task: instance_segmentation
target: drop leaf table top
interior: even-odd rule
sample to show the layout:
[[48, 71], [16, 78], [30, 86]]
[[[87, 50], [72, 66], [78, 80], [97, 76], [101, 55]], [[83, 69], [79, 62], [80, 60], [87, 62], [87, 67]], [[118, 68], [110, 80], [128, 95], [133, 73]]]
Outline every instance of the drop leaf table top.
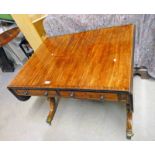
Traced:
[[59, 36], [54, 37], [46, 39], [42, 45], [36, 51], [31, 58], [24, 66], [8, 87], [13, 88], [13, 87], [20, 88], [50, 88], [81, 89], [104, 90], [131, 91], [132, 79], [132, 68], [133, 46], [133, 37], [134, 25], [127, 25], [121, 26], [108, 28], [104, 28], [78, 33]]
[[50, 110], [47, 121], [50, 124], [56, 109], [54, 97], [57, 96], [78, 98], [85, 99], [97, 99], [102, 100], [104, 99], [112, 101], [124, 100], [126, 102], [127, 112], [127, 138], [131, 138], [133, 134], [132, 131], [132, 123], [133, 101], [132, 93], [133, 61], [134, 33], [134, 25], [130, 24], [130, 25], [117, 26], [108, 28], [103, 28], [77, 33], [47, 38], [22, 68], [17, 75], [8, 86], [8, 88], [19, 100], [27, 100], [29, 97], [34, 95], [39, 96], [46, 96], [50, 97]]

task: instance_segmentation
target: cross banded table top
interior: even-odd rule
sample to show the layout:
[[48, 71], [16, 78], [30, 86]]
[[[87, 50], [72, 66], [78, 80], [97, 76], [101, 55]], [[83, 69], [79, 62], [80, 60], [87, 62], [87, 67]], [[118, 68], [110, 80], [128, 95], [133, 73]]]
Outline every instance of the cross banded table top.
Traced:
[[17, 87], [18, 88], [38, 88], [45, 89], [43, 88], [54, 89], [56, 88], [61, 89], [80, 89], [103, 90], [130, 91], [132, 86], [132, 64], [134, 36], [134, 25], [125, 25], [123, 26], [119, 26], [107, 28], [102, 28], [78, 33], [70, 34], [48, 38], [43, 43], [36, 51], [23, 67], [8, 87], [11, 88]]

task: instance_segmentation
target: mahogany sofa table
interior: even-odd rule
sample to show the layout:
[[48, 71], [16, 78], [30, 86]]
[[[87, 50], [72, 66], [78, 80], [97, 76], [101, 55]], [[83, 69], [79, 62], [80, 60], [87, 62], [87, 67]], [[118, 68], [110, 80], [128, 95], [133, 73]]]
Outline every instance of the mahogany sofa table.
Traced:
[[18, 99], [23, 101], [27, 100], [32, 96], [47, 96], [50, 100], [50, 111], [46, 121], [50, 124], [52, 120], [57, 107], [57, 102], [55, 102], [55, 97], [64, 97], [105, 101], [120, 101], [126, 104], [127, 114], [127, 119], [126, 134], [129, 139], [133, 136], [132, 127], [133, 99], [132, 89], [133, 81], [133, 55], [134, 33], [134, 25], [129, 25], [119, 26], [107, 28], [103, 28], [77, 33], [47, 38], [41, 46], [36, 51], [23, 67], [17, 75], [9, 85], [8, 88]]

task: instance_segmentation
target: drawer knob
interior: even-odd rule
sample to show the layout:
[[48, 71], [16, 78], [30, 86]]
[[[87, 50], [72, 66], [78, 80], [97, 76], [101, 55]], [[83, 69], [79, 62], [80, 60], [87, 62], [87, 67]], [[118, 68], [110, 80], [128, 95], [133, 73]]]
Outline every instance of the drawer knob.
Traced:
[[28, 95], [28, 91], [26, 91], [22, 94], [24, 95]]
[[48, 96], [48, 92], [47, 91], [43, 94], [46, 96]]
[[102, 97], [101, 95], [100, 100], [102, 100], [103, 102], [104, 99], [103, 95]]
[[74, 95], [73, 91], [72, 93], [71, 91], [70, 97], [73, 97]]

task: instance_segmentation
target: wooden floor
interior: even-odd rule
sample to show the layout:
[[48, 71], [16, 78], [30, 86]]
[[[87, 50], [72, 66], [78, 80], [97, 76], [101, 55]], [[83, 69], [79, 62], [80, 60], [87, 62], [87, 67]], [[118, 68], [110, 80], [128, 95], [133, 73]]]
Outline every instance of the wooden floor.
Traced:
[[45, 40], [45, 41], [21, 70], [20, 72], [11, 83], [9, 87], [39, 88], [77, 88], [84, 89], [111, 90], [130, 91], [130, 87], [132, 82], [132, 65], [133, 45], [134, 25], [124, 25], [126, 26], [121, 26], [109, 28], [105, 28], [84, 32], [66, 35], [54, 37]]

